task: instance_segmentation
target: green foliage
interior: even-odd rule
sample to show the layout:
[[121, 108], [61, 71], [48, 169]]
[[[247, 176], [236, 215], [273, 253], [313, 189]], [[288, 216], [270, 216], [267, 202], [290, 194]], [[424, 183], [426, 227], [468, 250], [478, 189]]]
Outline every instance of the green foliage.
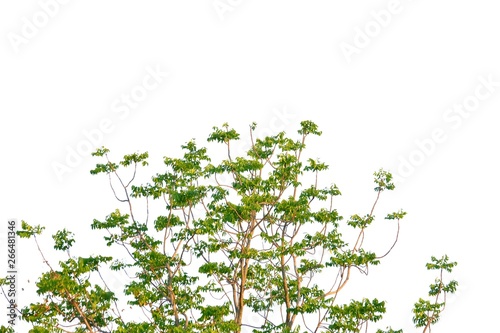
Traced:
[[351, 301], [349, 304], [332, 306], [329, 318], [332, 323], [328, 325], [329, 332], [348, 333], [352, 332], [355, 333], [361, 332], [361, 328], [369, 322], [376, 322], [382, 318], [382, 314], [386, 312], [385, 306], [385, 302], [375, 299], [373, 300], [364, 299], [361, 301]]
[[[53, 331], [60, 321], [71, 322], [76, 319], [82, 323], [75, 326], [75, 332], [91, 327], [103, 327], [113, 320], [108, 311], [115, 298], [113, 292], [104, 289], [99, 285], [90, 283], [89, 273], [98, 271], [101, 264], [109, 262], [111, 257], [93, 256], [85, 258], [79, 257], [75, 259], [71, 258], [60, 263], [61, 270], [51, 270], [43, 274], [36, 283], [38, 288], [37, 293], [44, 296], [43, 302], [33, 303], [28, 307], [21, 309], [23, 320], [36, 324], [34, 328], [35, 332]], [[59, 249], [58, 240], [54, 248]]]
[[389, 327], [385, 330], [380, 330], [380, 329], [375, 333], [403, 333], [403, 331], [402, 330], [398, 330], [396, 331]]
[[56, 234], [52, 236], [55, 242], [54, 249], [59, 250], [67, 251], [71, 247], [75, 240], [73, 238], [73, 233], [70, 232], [65, 229], [61, 230], [58, 230]]
[[378, 192], [386, 190], [393, 190], [395, 189], [395, 185], [391, 182], [393, 177], [392, 174], [384, 170], [380, 169], [380, 170], [374, 173], [375, 178], [374, 182], [378, 185], [373, 189]]
[[28, 223], [23, 220], [21, 222], [21, 230], [17, 231], [17, 235], [22, 238], [29, 238], [33, 236], [40, 235], [43, 231], [45, 228], [38, 225], [34, 226], [30, 226]]
[[[182, 146], [182, 157], [164, 156], [164, 169], [152, 176], [147, 184], [134, 184], [136, 173], [148, 164], [148, 152], [125, 155], [120, 162], [109, 159], [110, 150], [103, 147], [92, 154], [101, 160], [90, 174], [106, 174], [109, 178], [113, 193], [122, 205], [102, 219], [94, 219], [90, 226], [97, 233], [102, 233], [106, 246], [124, 250], [122, 256], [99, 256], [70, 257], [69, 250], [75, 241], [73, 233], [63, 228], [53, 236], [55, 250], [66, 251], [69, 257], [55, 268], [43, 257], [48, 269], [36, 282], [41, 300], [22, 308], [22, 320], [33, 324], [32, 332], [155, 332], [240, 332], [243, 327], [250, 328], [255, 332], [366, 332], [369, 323], [380, 321], [386, 310], [384, 301], [362, 298], [342, 305], [337, 298], [354, 273], [368, 274], [368, 266], [377, 265], [393, 249], [398, 237], [401, 219], [407, 214], [401, 210], [386, 215], [386, 219], [398, 224], [395, 240], [383, 239], [391, 244], [388, 252], [380, 256], [364, 246], [365, 231], [377, 222], [373, 211], [383, 191], [395, 190], [391, 173], [382, 169], [374, 173], [375, 197], [369, 213], [354, 214], [345, 222], [335, 207], [336, 197], [342, 194], [335, 184], [325, 187], [319, 186], [319, 177], [328, 170], [328, 165], [306, 155], [308, 136], [321, 136], [317, 125], [311, 121], [302, 121], [296, 138], [288, 137], [284, 132], [254, 139], [255, 123], [250, 125], [250, 149], [237, 156], [232, 147], [233, 141], [241, 139], [240, 134], [226, 123], [213, 129], [206, 141], [223, 144], [225, 158], [217, 162], [209, 157], [207, 148], [199, 147], [193, 139]], [[417, 328], [432, 315], [431, 325], [442, 306], [419, 301], [415, 311]], [[107, 269], [129, 277], [122, 290], [112, 290], [101, 273]], [[455, 281], [446, 285], [436, 282], [429, 293], [438, 296], [456, 289]], [[23, 221], [20, 237], [31, 238], [41, 234], [43, 227], [32, 227]], [[142, 321], [122, 316], [118, 304], [123, 307], [126, 300], [128, 307], [145, 316]], [[451, 270], [453, 264], [444, 259], [434, 260], [429, 269]], [[357, 236], [350, 241], [339, 232], [343, 225], [352, 226]], [[161, 212], [150, 218], [150, 207], [153, 201], [161, 206]], [[131, 179], [122, 179], [121, 168], [133, 168]], [[138, 216], [135, 207], [142, 204], [146, 207], [146, 216]], [[389, 328], [377, 333], [399, 333]], [[116, 292], [122, 292], [126, 298], [119, 301]], [[337, 278], [324, 280], [325, 275]]]
[[445, 308], [446, 302], [446, 295], [449, 293], [454, 294], [458, 286], [458, 281], [452, 280], [446, 284], [443, 280], [444, 271], [451, 273], [457, 262], [449, 262], [449, 257], [445, 255], [438, 259], [432, 255], [431, 262], [426, 264], [426, 268], [429, 270], [435, 270], [439, 271], [439, 276], [435, 279], [435, 283], [430, 285], [428, 295], [434, 299], [430, 300], [425, 300], [421, 298], [415, 303], [413, 311], [414, 315], [413, 320], [417, 328], [418, 327], [424, 327], [424, 333], [428, 330], [430, 331], [430, 326], [438, 321], [442, 312]]

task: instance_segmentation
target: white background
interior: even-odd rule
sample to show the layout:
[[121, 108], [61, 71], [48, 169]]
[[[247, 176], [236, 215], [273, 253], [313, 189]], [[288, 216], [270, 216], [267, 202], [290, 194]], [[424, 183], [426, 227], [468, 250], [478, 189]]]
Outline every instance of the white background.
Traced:
[[[368, 296], [388, 300], [386, 320], [371, 326], [371, 332], [389, 325], [412, 333], [411, 308], [418, 297], [424, 297], [434, 277], [423, 267], [432, 255], [447, 254], [459, 263], [452, 276], [461, 284], [456, 296], [451, 299], [435, 332], [493, 332], [498, 309], [488, 304], [498, 297], [496, 268], [500, 171], [498, 155], [500, 90], [499, 6], [493, 1], [341, 1], [219, 1], [228, 11], [214, 7], [213, 1], [70, 1], [51, 8], [52, 16], [43, 15], [43, 4], [50, 1], [3, 1], [0, 5], [0, 137], [2, 152], [0, 180], [0, 221], [12, 217], [47, 226], [45, 248], [50, 259], [50, 235], [62, 227], [76, 232], [78, 249], [91, 252], [101, 242], [89, 229], [93, 218], [101, 219], [120, 205], [113, 198], [105, 177], [94, 177], [88, 173], [96, 161], [87, 155], [67, 166], [68, 151], [85, 146], [85, 131], [94, 131], [104, 119], [112, 123], [108, 133], [94, 136], [99, 145], [107, 146], [115, 157], [138, 151], [149, 151], [152, 163], [143, 176], [158, 172], [162, 156], [179, 154], [179, 146], [194, 137], [201, 146], [213, 126], [226, 122], [245, 134], [251, 121], [258, 122], [261, 133], [272, 134], [281, 129], [293, 134], [301, 120], [314, 120], [324, 132], [320, 139], [310, 140], [311, 153], [332, 166], [323, 177], [324, 184], [336, 183], [344, 194], [337, 204], [342, 215], [367, 214], [374, 198], [372, 173], [382, 167], [400, 176], [395, 191], [385, 195], [376, 213], [377, 223], [366, 242], [382, 252], [394, 234], [394, 225], [386, 228], [385, 214], [402, 208], [409, 213], [403, 221], [400, 241], [392, 254], [366, 278], [356, 280], [348, 291], [355, 297]], [[22, 240], [18, 245], [20, 263], [19, 286], [27, 290], [19, 296], [21, 305], [33, 299], [34, 282], [44, 266], [32, 243]], [[123, 94], [131, 94], [148, 74], [147, 68], [169, 72], [168, 76], [125, 116], [113, 107]], [[447, 110], [468, 101], [473, 104], [478, 88], [484, 97], [465, 118], [446, 118]], [[373, 14], [396, 8], [381, 26]], [[444, 133], [441, 142], [429, 144], [434, 130]], [[489, 91], [481, 83], [481, 77], [496, 82]], [[346, 56], [341, 47], [357, 47], [357, 53]], [[64, 174], [55, 172], [54, 165], [67, 165]], [[1, 228], [2, 245], [4, 249], [6, 227]], [[370, 36], [364, 37], [359, 33], [367, 28]], [[35, 31], [25, 25], [36, 22]], [[428, 143], [421, 149], [416, 142]], [[0, 267], [5, 272], [5, 258]]]

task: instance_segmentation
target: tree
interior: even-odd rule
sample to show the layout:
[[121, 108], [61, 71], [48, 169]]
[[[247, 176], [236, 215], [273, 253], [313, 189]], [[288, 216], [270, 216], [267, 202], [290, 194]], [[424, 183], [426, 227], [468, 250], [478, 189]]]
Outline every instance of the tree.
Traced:
[[[365, 232], [375, 220], [374, 212], [383, 192], [394, 190], [391, 173], [380, 169], [374, 173], [375, 191], [374, 203], [367, 213], [352, 215], [345, 221], [335, 208], [335, 198], [341, 194], [336, 184], [320, 188], [318, 176], [329, 167], [317, 159], [305, 158], [306, 141], [310, 135], [321, 136], [318, 126], [310, 121], [302, 121], [298, 139], [287, 137], [285, 133], [254, 139], [256, 124], [251, 124], [249, 133], [251, 145], [243, 156], [234, 156], [233, 144], [241, 135], [226, 124], [214, 128], [208, 139], [209, 143], [225, 145], [225, 157], [215, 161], [215, 154], [210, 159], [206, 148], [199, 148], [194, 140], [182, 145], [183, 157], [164, 157], [165, 171], [155, 174], [147, 184], [135, 184], [137, 172], [148, 163], [148, 152], [125, 155], [119, 163], [111, 161], [108, 148], [100, 148], [93, 155], [103, 160], [90, 174], [105, 174], [109, 179], [113, 193], [123, 207], [112, 212], [102, 220], [95, 219], [91, 226], [98, 232], [105, 232], [104, 240], [109, 247], [123, 248], [123, 257], [101, 255], [85, 257], [70, 256], [69, 250], [75, 241], [73, 234], [64, 228], [53, 236], [55, 250], [67, 252], [67, 259], [55, 267], [41, 254], [49, 269], [37, 281], [38, 293], [42, 299], [19, 310], [23, 320], [33, 324], [32, 332], [240, 332], [244, 330], [256, 332], [366, 332], [369, 324], [381, 319], [386, 310], [384, 301], [365, 298], [341, 304], [338, 296], [354, 274], [368, 274], [369, 267], [377, 265], [392, 251], [398, 239], [401, 219], [407, 214], [401, 210], [389, 213], [384, 218], [395, 225], [395, 238], [387, 241], [387, 251], [379, 255], [364, 247]], [[426, 332], [438, 319], [445, 306], [446, 294], [456, 291], [457, 281], [443, 282], [443, 271], [451, 272], [456, 264], [444, 256], [440, 259], [433, 258], [426, 268], [439, 270], [440, 274], [429, 293], [435, 302], [420, 299], [414, 306], [414, 323]], [[144, 320], [132, 320], [121, 317], [116, 290], [111, 290], [101, 273], [107, 267], [115, 271], [125, 271], [130, 278], [123, 291], [129, 305], [144, 315]], [[37, 240], [44, 227], [30, 225], [23, 221], [19, 237]], [[163, 204], [162, 210], [150, 224], [150, 206], [154, 200]], [[346, 227], [353, 228], [357, 235], [350, 243], [339, 231]], [[146, 207], [146, 217], [142, 220], [137, 217], [137, 205]], [[122, 169], [132, 169], [130, 180], [123, 177]], [[388, 328], [377, 333], [401, 332]]]

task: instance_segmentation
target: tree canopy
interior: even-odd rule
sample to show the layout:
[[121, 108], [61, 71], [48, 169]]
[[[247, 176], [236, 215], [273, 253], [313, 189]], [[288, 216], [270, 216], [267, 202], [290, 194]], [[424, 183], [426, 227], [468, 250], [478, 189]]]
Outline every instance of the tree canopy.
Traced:
[[[343, 302], [339, 296], [354, 274], [368, 274], [369, 267], [377, 265], [393, 250], [398, 240], [401, 221], [407, 213], [402, 210], [386, 212], [383, 220], [394, 225], [394, 236], [379, 240], [386, 244], [387, 251], [376, 253], [365, 246], [366, 231], [375, 221], [375, 209], [384, 192], [395, 190], [391, 173], [382, 169], [374, 172], [374, 201], [367, 210], [344, 219], [336, 209], [335, 198], [342, 193], [335, 183], [322, 187], [320, 177], [329, 167], [318, 159], [304, 157], [308, 138], [322, 134], [313, 121], [301, 121], [297, 137], [290, 137], [285, 133], [255, 138], [256, 123], [250, 125], [248, 150], [239, 155], [233, 151], [233, 144], [241, 135], [227, 124], [213, 128], [206, 141], [221, 144], [224, 154], [211, 154], [193, 140], [183, 144], [181, 157], [164, 156], [164, 170], [152, 176], [148, 183], [138, 184], [135, 177], [148, 163], [149, 153], [132, 153], [117, 161], [113, 160], [109, 149], [102, 147], [92, 154], [100, 161], [90, 174], [108, 176], [112, 192], [121, 206], [102, 219], [94, 219], [91, 226], [109, 247], [122, 249], [121, 256], [103, 254], [84, 257], [69, 255], [76, 236], [65, 228], [53, 235], [54, 250], [66, 252], [68, 258], [56, 264], [46, 259], [44, 251], [39, 252], [48, 268], [36, 281], [38, 299], [18, 310], [21, 320], [32, 323], [32, 333], [63, 332], [155, 333], [160, 332], [341, 332], [368, 332], [368, 325], [376, 333], [403, 332], [389, 327], [384, 330], [371, 325], [381, 319], [386, 311], [385, 300], [365, 298]], [[456, 292], [457, 281], [446, 281], [444, 273], [451, 272], [456, 263], [445, 256], [432, 257], [426, 268], [437, 272], [436, 280], [430, 286], [428, 298], [416, 300], [413, 310], [415, 326], [426, 332], [438, 321], [445, 306], [446, 294]], [[128, 280], [122, 290], [113, 290], [101, 273], [106, 269], [127, 274]], [[44, 227], [23, 221], [18, 236], [36, 241]], [[123, 317], [121, 308], [125, 302], [140, 315], [136, 318]], [[161, 212], [150, 217], [150, 206], [154, 203], [161, 205]], [[351, 228], [356, 236], [352, 240], [341, 233], [341, 228]], [[145, 218], [139, 218], [139, 209], [146, 210]], [[13, 332], [12, 328], [2, 326], [1, 332]], [[130, 177], [124, 177], [128, 168]]]

